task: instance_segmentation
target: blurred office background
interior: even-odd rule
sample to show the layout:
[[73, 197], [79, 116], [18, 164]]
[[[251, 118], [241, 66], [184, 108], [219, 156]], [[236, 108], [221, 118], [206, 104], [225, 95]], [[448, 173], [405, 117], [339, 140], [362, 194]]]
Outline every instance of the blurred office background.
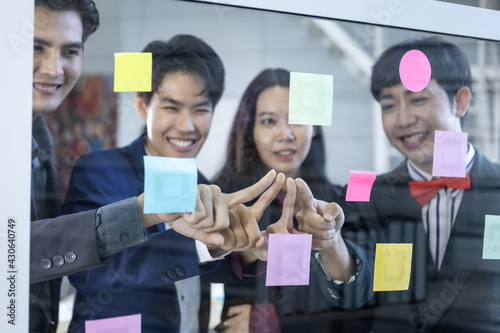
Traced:
[[[101, 16], [101, 27], [87, 42], [84, 58], [83, 75], [112, 78], [114, 67], [114, 52], [140, 52], [147, 43], [156, 39], [167, 40], [176, 34], [192, 34], [203, 39], [215, 49], [223, 60], [226, 70], [226, 89], [216, 110], [210, 135], [198, 158], [198, 166], [207, 177], [213, 177], [222, 166], [229, 128], [244, 88], [257, 73], [268, 67], [282, 67], [292, 71], [333, 75], [333, 126], [324, 128], [327, 145], [328, 175], [333, 182], [344, 184], [349, 180], [349, 170], [368, 170], [383, 172], [390, 170], [401, 160], [400, 154], [391, 148], [382, 130], [379, 108], [369, 92], [371, 66], [380, 53], [393, 44], [406, 39], [426, 36], [432, 33], [337, 21], [316, 19], [284, 14], [201, 3], [172, 0], [96, 0]], [[489, 157], [498, 162], [500, 151], [500, 136], [499, 44], [470, 38], [441, 36], [461, 47], [467, 54], [471, 63], [474, 80], [474, 97], [465, 126], [471, 141]], [[132, 141], [144, 129], [144, 124], [137, 115], [133, 93], [117, 93], [116, 98], [116, 114], [108, 115], [100, 131], [113, 136], [104, 147], [111, 145], [123, 146]], [[403, 5], [396, 6], [372, 13], [383, 23], [405, 10]], [[461, 3], [498, 9], [499, 3], [491, 1], [461, 1]], [[109, 119], [116, 121], [110, 133]], [[236, 0], [227, 3], [239, 4]]]

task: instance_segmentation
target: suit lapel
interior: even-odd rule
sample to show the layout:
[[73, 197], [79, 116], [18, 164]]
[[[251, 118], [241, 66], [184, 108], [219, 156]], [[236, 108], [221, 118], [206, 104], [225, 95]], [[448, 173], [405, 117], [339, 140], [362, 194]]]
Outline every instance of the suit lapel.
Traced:
[[461, 292], [467, 288], [467, 281], [479, 262], [482, 258], [482, 247], [478, 246], [477, 242], [482, 240], [482, 233], [484, 229], [484, 219], [485, 209], [488, 205], [482, 192], [492, 185], [483, 175], [493, 175], [492, 170], [486, 170], [485, 159], [483, 155], [476, 150], [476, 155], [474, 164], [469, 174], [471, 179], [471, 189], [465, 190], [459, 208], [450, 236], [446, 249], [442, 264], [436, 279], [429, 291], [428, 296], [428, 306], [430, 306], [429, 300], [432, 300], [443, 295], [443, 290], [450, 290], [454, 288], [452, 293], [447, 293], [448, 297], [445, 303], [445, 307], [438, 313], [436, 313], [436, 318], [428, 326], [428, 332], [433, 327], [453, 304], [456, 298]]
[[123, 149], [124, 155], [127, 159], [131, 165], [133, 165], [137, 178], [142, 185], [144, 182], [144, 156], [147, 154], [144, 147], [145, 143], [145, 135], [143, 134], [133, 142], [129, 145]]
[[484, 224], [484, 217], [485, 211], [483, 197], [481, 193], [488, 184], [484, 184], [484, 180], [481, 175], [483, 168], [484, 158], [478, 151], [476, 156], [474, 164], [470, 171], [471, 185], [470, 189], [464, 191], [460, 205], [450, 236], [439, 274], [439, 278], [447, 278], [449, 274], [448, 272], [451, 268], [455, 277], [457, 273], [457, 261], [464, 263], [460, 254], [467, 250], [467, 258], [470, 258], [465, 265], [460, 265], [459, 271], [461, 275], [460, 279], [464, 282], [482, 257], [482, 249], [474, 246], [466, 246], [468, 240], [480, 229], [482, 232]]

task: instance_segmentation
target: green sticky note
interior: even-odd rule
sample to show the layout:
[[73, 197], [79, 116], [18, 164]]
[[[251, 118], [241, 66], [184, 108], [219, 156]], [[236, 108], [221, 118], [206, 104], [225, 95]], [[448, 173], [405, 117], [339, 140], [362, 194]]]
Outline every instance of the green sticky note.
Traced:
[[115, 53], [114, 90], [116, 92], [124, 92], [128, 91], [137, 92], [150, 92], [152, 89], [152, 53]]
[[289, 116], [289, 124], [308, 125], [331, 126], [332, 118], [333, 96], [333, 77], [330, 75], [292, 72], [290, 74]]
[[386, 291], [407, 290], [409, 287], [410, 276], [411, 272], [412, 250], [412, 243], [394, 244], [384, 244], [378, 243], [376, 246], [373, 291]]
[[484, 232], [483, 255], [483, 259], [500, 259], [500, 216], [490, 215], [485, 215], [485, 228]]

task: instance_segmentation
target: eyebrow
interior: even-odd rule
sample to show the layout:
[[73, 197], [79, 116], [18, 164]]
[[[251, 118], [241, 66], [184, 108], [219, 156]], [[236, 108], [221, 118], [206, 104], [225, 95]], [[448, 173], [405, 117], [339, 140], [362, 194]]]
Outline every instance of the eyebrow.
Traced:
[[274, 115], [275, 115], [275, 112], [271, 111], [264, 111], [262, 112], [258, 114], [257, 113], [257, 117], [265, 116]]
[[[170, 103], [178, 105], [184, 105], [183, 103], [174, 99], [167, 97], [163, 97], [165, 98], [161, 98], [160, 102], [165, 103]], [[193, 105], [193, 107], [207, 106], [211, 106], [211, 102], [208, 100]]]
[[[71, 42], [62, 45], [62, 48], [74, 48], [83, 49], [83, 43], [81, 42]], [[44, 39], [42, 39], [38, 37], [34, 37], [34, 42], [37, 43], [47, 46], [52, 46], [52, 43]]]

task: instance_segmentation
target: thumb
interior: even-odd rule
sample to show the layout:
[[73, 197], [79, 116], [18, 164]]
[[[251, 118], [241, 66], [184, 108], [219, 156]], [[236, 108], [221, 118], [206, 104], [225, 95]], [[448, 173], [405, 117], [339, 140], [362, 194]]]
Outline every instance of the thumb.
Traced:
[[221, 233], [215, 232], [207, 233], [200, 230], [197, 230], [193, 236], [191, 238], [201, 241], [203, 243], [208, 246], [212, 245], [217, 246], [225, 245], [224, 244], [224, 238]]
[[296, 192], [297, 192], [295, 183], [292, 178], [288, 178], [286, 183], [287, 187], [287, 193], [283, 205], [282, 215], [278, 223], [287, 230], [290, 231], [293, 229], [293, 217], [295, 200], [296, 196]]

